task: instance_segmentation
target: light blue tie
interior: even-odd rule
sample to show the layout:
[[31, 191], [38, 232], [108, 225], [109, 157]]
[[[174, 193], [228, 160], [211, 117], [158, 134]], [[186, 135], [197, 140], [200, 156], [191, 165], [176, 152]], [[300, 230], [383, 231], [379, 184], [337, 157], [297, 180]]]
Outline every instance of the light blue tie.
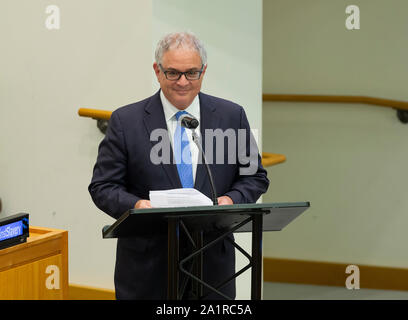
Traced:
[[188, 137], [185, 128], [181, 126], [179, 120], [180, 116], [184, 114], [189, 114], [185, 111], [180, 111], [176, 113], [177, 125], [174, 136], [174, 153], [178, 171], [181, 183], [183, 188], [193, 188], [194, 186], [192, 166], [191, 154]]

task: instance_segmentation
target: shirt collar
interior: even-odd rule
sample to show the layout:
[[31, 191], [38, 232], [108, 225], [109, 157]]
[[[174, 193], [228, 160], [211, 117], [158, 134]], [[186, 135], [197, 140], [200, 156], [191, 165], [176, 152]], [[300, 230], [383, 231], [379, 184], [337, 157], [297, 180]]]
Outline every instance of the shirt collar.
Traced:
[[[170, 103], [166, 97], [165, 96], [162, 90], [160, 90], [160, 96], [163, 107], [164, 112], [166, 121], [167, 122], [173, 118], [176, 113], [180, 110]], [[198, 95], [196, 95], [196, 96], [191, 104], [185, 109], [184, 110], [190, 114], [192, 116], [199, 120], [200, 116], [200, 104]]]

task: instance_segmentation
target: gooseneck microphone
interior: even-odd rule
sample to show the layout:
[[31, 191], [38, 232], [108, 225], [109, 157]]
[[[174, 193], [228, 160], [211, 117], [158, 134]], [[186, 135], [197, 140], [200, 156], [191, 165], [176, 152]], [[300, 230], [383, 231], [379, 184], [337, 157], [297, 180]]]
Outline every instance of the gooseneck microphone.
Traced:
[[197, 128], [199, 124], [199, 122], [196, 118], [185, 115], [181, 115], [180, 119], [181, 121], [181, 125], [186, 128], [191, 129], [193, 130]]
[[217, 195], [216, 190], [213, 179], [205, 154], [203, 150], [197, 134], [195, 130], [199, 125], [199, 121], [195, 118], [188, 115], [182, 115], [179, 119], [182, 126], [188, 129], [191, 129], [194, 143], [196, 144], [199, 150], [202, 154], [203, 161], [209, 178], [212, 191], [213, 201], [213, 205], [218, 205]]

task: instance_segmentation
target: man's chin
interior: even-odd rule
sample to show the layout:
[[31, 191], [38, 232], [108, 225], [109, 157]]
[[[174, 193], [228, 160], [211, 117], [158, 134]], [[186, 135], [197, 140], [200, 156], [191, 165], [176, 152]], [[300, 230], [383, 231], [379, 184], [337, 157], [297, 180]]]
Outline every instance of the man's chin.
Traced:
[[177, 109], [182, 110], [186, 109], [190, 104], [185, 103], [182, 102], [178, 103], [174, 104], [174, 105]]
[[175, 99], [173, 105], [180, 109], [184, 109], [188, 107], [192, 102], [194, 100], [189, 97], [180, 97]]

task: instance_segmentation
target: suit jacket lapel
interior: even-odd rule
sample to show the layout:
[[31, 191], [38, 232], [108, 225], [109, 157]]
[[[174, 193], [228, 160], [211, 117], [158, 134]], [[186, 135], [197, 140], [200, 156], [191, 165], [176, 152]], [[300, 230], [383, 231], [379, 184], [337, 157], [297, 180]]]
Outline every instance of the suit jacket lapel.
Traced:
[[[219, 120], [219, 116], [216, 112], [216, 108], [212, 101], [210, 97], [202, 93], [199, 93], [200, 103], [200, 127], [201, 139], [202, 147], [205, 154], [205, 129], [212, 129], [214, 130], [218, 128]], [[206, 183], [209, 183], [209, 179], [203, 160], [199, 160], [199, 164], [197, 166], [195, 184], [195, 188], [203, 193]], [[210, 171], [212, 166], [210, 163]], [[217, 177], [213, 177], [215, 181]]]
[[[167, 131], [167, 126], [164, 113], [163, 108], [160, 97], [160, 89], [156, 94], [152, 96], [151, 100], [145, 108], [144, 123], [150, 137], [153, 130], [158, 129], [163, 129]], [[168, 135], [166, 134], [163, 138], [162, 144], [168, 144], [170, 147], [170, 164], [165, 164], [161, 163], [161, 167], [162, 167], [174, 188], [181, 188], [182, 186], [179, 177], [176, 165], [174, 164], [173, 157], [173, 152]], [[157, 142], [151, 141], [152, 148]]]

